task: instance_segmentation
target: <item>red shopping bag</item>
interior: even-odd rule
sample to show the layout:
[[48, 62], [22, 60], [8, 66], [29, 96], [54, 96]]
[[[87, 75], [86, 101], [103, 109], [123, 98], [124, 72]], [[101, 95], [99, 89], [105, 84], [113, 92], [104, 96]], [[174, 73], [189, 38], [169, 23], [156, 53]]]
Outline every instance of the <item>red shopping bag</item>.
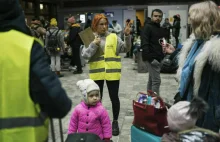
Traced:
[[160, 101], [160, 108], [155, 108], [155, 106], [151, 105], [149, 105], [137, 102], [134, 100], [133, 99], [133, 104], [134, 118], [133, 125], [142, 129], [153, 134], [158, 136], [162, 136], [165, 133], [169, 132], [169, 130], [167, 120], [167, 109], [161, 97], [160, 97], [156, 95], [151, 91], [148, 91], [148, 94], [141, 92], [138, 94], [144, 94], [152, 97], [156, 97], [157, 98], [155, 99]]

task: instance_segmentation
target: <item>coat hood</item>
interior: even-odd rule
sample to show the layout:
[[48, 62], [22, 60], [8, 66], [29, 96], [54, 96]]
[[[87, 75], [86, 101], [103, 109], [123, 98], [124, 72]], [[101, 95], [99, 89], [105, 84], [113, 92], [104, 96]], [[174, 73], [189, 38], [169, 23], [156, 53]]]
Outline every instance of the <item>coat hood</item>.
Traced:
[[25, 33], [29, 35], [31, 35], [30, 31], [26, 24], [24, 14], [22, 9], [19, 3], [19, 0], [0, 0], [0, 32], [3, 31], [8, 31], [12, 29]]

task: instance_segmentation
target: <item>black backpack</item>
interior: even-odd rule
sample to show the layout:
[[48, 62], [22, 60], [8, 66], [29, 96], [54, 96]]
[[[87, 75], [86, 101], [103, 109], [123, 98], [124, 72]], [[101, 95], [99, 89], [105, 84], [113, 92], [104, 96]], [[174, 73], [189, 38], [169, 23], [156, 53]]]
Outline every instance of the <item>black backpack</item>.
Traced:
[[48, 45], [47, 46], [50, 51], [56, 51], [56, 49], [58, 46], [58, 40], [57, 36], [59, 32], [59, 30], [56, 31], [55, 29], [55, 31], [51, 33], [49, 29], [48, 33], [49, 31], [48, 41]]

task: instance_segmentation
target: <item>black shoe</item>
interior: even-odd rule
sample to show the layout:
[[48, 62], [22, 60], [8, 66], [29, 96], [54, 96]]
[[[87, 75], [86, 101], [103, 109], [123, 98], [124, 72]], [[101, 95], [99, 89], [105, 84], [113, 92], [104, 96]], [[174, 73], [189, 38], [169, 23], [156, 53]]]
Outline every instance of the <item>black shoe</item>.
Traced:
[[128, 56], [124, 56], [124, 58], [130, 58]]
[[112, 135], [114, 136], [118, 136], [119, 134], [119, 130], [118, 121], [116, 120], [115, 119], [112, 123]]
[[58, 76], [60, 78], [65, 76], [61, 74], [56, 76]]
[[74, 74], [79, 74], [83, 73], [82, 69], [81, 71], [77, 71], [77, 70], [72, 73]]

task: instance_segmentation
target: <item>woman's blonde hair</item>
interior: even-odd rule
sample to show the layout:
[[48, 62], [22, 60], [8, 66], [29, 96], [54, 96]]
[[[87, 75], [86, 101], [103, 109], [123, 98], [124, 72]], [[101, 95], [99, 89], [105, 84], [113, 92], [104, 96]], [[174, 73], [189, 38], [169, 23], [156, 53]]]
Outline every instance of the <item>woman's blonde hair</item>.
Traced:
[[202, 39], [207, 40], [215, 33], [216, 33], [220, 32], [220, 11], [218, 7], [214, 2], [210, 1], [205, 1], [207, 2], [203, 2], [192, 5], [189, 10], [189, 20], [191, 24], [193, 32], [194, 33], [196, 38], [198, 39]]

